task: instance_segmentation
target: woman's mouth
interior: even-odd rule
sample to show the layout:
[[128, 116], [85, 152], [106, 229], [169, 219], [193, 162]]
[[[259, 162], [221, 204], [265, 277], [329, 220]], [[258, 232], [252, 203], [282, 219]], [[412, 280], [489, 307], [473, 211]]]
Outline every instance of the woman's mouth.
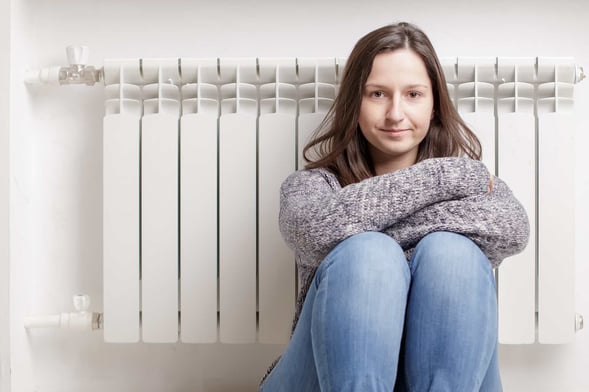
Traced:
[[398, 134], [409, 131], [409, 129], [403, 129], [396, 128], [392, 129], [381, 129], [381, 131], [392, 134]]

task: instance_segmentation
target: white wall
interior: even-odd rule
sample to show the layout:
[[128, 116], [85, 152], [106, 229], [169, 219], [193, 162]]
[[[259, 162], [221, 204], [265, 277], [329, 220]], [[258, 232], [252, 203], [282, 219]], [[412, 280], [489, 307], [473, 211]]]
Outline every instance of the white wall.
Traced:
[[[227, 0], [222, 2], [177, 0], [160, 1], [12, 0], [10, 13], [0, 7], [0, 15], [11, 15], [11, 53], [7, 44], [0, 40], [0, 58], [11, 58], [11, 219], [10, 300], [12, 391], [252, 391], [267, 364], [283, 347], [267, 346], [252, 350], [249, 346], [133, 345], [109, 345], [102, 343], [100, 333], [67, 335], [58, 331], [23, 331], [22, 318], [28, 313], [55, 313], [72, 309], [71, 295], [82, 291], [93, 296], [93, 311], [102, 311], [101, 222], [101, 129], [103, 88], [99, 87], [25, 87], [22, 82], [24, 69], [66, 64], [64, 46], [81, 42], [91, 47], [90, 63], [100, 66], [106, 57], [165, 57], [346, 56], [357, 39], [369, 30], [392, 21], [407, 20], [417, 23], [428, 33], [441, 56], [573, 56], [589, 70], [589, 53], [583, 35], [584, 21], [579, 16], [584, 10], [585, 0], [542, 1], [533, 0], [481, 2], [462, 0], [424, 0], [417, 2], [385, 0], [363, 1], [333, 0], [325, 1]], [[500, 355], [506, 391], [589, 391], [589, 342], [586, 331], [579, 333], [575, 344], [562, 346], [530, 346], [502, 347]], [[588, 245], [584, 240], [589, 233], [588, 215], [589, 175], [582, 168], [589, 167], [587, 119], [579, 116], [577, 163], [577, 309], [589, 319]], [[576, 88], [578, 112], [589, 106], [589, 82], [585, 81]], [[0, 91], [4, 88], [7, 64], [0, 63]], [[6, 106], [0, 98], [0, 132], [4, 127]], [[0, 277], [8, 268], [0, 253]], [[0, 293], [0, 311], [9, 311], [2, 303], [6, 295]], [[0, 318], [0, 340], [7, 336]], [[7, 238], [0, 226], [0, 245]], [[0, 208], [6, 205], [0, 192]], [[0, 160], [0, 179], [5, 166]], [[0, 39], [8, 35], [0, 29]]]
[[10, 354], [9, 331], [9, 211], [9, 111], [10, 58], [8, 54], [10, 49], [10, 2], [0, 2], [0, 93], [0, 139], [0, 391], [6, 390], [9, 385]]

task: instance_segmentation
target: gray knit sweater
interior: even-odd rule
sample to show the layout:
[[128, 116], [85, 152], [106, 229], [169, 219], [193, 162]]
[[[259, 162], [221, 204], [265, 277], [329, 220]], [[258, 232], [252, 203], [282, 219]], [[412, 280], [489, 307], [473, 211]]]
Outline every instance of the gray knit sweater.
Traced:
[[437, 231], [449, 231], [463, 234], [473, 240], [486, 255], [495, 268], [504, 258], [522, 251], [528, 242], [529, 226], [526, 212], [503, 181], [495, 177], [492, 191], [488, 193], [490, 175], [487, 169], [480, 161], [452, 157], [425, 160], [405, 169], [374, 177], [342, 188], [334, 174], [324, 169], [301, 170], [293, 173], [282, 183], [280, 203], [280, 230], [286, 242], [295, 252], [300, 285], [293, 328], [296, 324], [305, 297], [317, 267], [335, 245], [354, 234], [370, 231], [384, 232], [394, 238], [405, 251], [408, 258], [419, 240], [429, 233]]

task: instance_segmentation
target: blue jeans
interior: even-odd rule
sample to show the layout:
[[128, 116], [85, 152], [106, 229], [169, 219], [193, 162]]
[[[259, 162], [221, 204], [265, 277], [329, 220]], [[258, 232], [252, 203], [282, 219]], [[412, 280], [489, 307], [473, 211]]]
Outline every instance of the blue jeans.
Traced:
[[305, 300], [301, 315], [287, 349], [261, 387], [264, 392], [362, 391], [406, 391], [497, 392], [502, 390], [497, 359], [497, 306], [494, 276], [489, 261], [476, 245], [466, 237], [454, 233], [438, 232], [427, 235], [417, 245], [409, 264], [399, 244], [383, 233], [367, 232], [350, 237], [336, 246], [319, 266]]

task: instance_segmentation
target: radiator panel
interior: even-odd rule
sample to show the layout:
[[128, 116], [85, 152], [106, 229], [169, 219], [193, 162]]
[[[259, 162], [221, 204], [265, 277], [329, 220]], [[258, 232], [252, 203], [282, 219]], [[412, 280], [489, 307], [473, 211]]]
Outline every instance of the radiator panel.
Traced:
[[218, 174], [217, 165], [217, 116], [216, 104], [214, 113], [201, 112], [184, 114], [181, 119], [180, 135], [180, 229], [181, 295], [180, 299], [181, 319], [180, 335], [183, 342], [190, 343], [213, 343], [217, 341], [217, 278], [218, 274], [217, 229], [217, 178]]
[[286, 177], [295, 170], [296, 106], [294, 112], [284, 114], [274, 113], [263, 115], [259, 118], [258, 202], [259, 210], [259, 341], [263, 343], [282, 343], [289, 338], [295, 302], [295, 262], [291, 251], [285, 244], [278, 229], [280, 195], [277, 191]]
[[522, 253], [511, 257], [505, 261], [499, 270], [498, 289], [499, 324], [499, 343], [510, 344], [534, 343], [535, 337], [536, 291], [536, 283], [535, 214], [536, 209], [535, 120], [532, 113], [500, 113], [498, 120], [498, 127], [499, 131], [498, 140], [499, 162], [498, 169], [499, 175], [509, 186], [528, 213], [531, 234], [528, 246]]
[[141, 241], [142, 303], [142, 332], [143, 342], [168, 343], [176, 342], [178, 337], [178, 260], [179, 256], [178, 243], [178, 117], [167, 113], [147, 114], [142, 119], [141, 152]]
[[575, 309], [574, 288], [575, 279], [574, 272], [574, 240], [575, 236], [573, 223], [575, 218], [574, 209], [574, 153], [574, 139], [573, 135], [574, 119], [572, 115], [554, 112], [541, 115], [539, 119], [538, 137], [539, 141], [539, 159], [538, 236], [539, 256], [538, 283], [539, 287], [538, 312], [539, 342], [552, 344], [569, 343], [574, 340]]
[[220, 235], [219, 239], [220, 253], [219, 265], [220, 293], [220, 341], [228, 343], [251, 343], [256, 341], [256, 268], [257, 260], [256, 237], [257, 228], [256, 207], [256, 125], [256, 117], [249, 113], [222, 114], [220, 120], [219, 215], [219, 223]]
[[139, 218], [139, 144], [140, 122], [139, 112], [135, 114], [109, 114], [103, 120], [103, 150], [104, 154], [103, 165], [103, 252], [104, 310], [106, 317], [104, 328], [104, 339], [108, 342], [138, 342], [140, 333], [140, 293], [139, 280], [140, 242], [138, 226]]

